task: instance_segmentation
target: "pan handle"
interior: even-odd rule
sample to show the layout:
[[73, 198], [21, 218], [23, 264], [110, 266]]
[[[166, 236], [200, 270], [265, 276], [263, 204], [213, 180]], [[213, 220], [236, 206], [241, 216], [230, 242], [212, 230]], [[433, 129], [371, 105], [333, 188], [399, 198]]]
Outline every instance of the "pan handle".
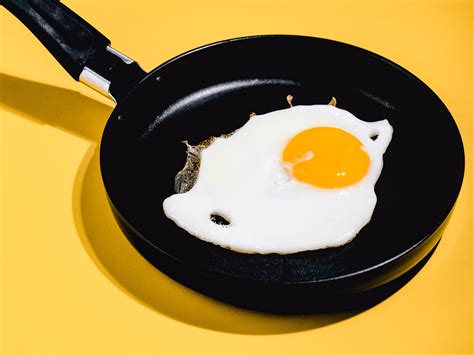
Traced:
[[128, 93], [146, 74], [136, 62], [111, 47], [108, 39], [74, 12], [57, 0], [0, 0], [0, 3], [22, 22], [43, 44], [71, 76], [117, 102], [123, 99]]

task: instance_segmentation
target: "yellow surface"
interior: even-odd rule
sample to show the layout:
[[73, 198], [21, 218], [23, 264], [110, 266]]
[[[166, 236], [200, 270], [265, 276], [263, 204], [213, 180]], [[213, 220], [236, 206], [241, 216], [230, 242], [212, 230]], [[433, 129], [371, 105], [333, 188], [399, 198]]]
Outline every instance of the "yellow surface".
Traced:
[[265, 315], [237, 309], [206, 298], [170, 280], [145, 262], [127, 242], [117, 227], [106, 203], [98, 169], [98, 141], [112, 105], [107, 100], [72, 80], [23, 26], [2, 8], [0, 12], [0, 76], [2, 213], [1, 260], [1, 352], [5, 354], [28, 353], [270, 353], [440, 353], [472, 353], [472, 171], [472, 3], [467, 1], [394, 1], [390, 2], [332, 1], [122, 1], [63, 1], [112, 39], [113, 46], [139, 61], [148, 70], [169, 58], [191, 48], [221, 39], [252, 34], [279, 33], [302, 34], [329, 38], [357, 45], [388, 57], [416, 74], [438, 94], [454, 116], [463, 136], [468, 166], [463, 188], [451, 221], [436, 252], [423, 269], [400, 291], [376, 306], [360, 313], [285, 317]]

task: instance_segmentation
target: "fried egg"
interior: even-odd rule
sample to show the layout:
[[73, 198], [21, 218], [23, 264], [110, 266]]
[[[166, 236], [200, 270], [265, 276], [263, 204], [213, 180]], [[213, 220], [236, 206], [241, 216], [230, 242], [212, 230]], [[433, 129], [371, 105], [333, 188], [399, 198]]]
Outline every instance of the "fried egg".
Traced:
[[200, 164], [197, 178], [192, 188], [185, 192], [172, 195], [163, 201], [165, 215], [190, 234], [205, 241], [243, 253], [273, 253], [286, 254], [339, 246], [349, 242], [371, 219], [377, 200], [374, 188], [383, 166], [383, 155], [389, 144], [392, 136], [392, 128], [387, 120], [372, 122], [362, 121], [349, 112], [331, 105], [301, 105], [252, 117], [245, 125], [229, 136], [215, 138], [210, 145], [200, 151]]

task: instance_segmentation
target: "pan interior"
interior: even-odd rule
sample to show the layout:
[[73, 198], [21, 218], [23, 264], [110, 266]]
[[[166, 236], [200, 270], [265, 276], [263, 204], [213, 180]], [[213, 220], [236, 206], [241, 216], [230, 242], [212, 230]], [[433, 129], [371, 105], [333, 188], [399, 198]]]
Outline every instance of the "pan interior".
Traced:
[[[447, 109], [432, 91], [419, 80], [399, 67], [366, 51], [336, 42], [304, 37], [276, 36], [229, 41], [190, 52], [155, 69], [131, 94], [126, 101], [118, 105], [107, 125], [103, 138], [101, 152], [102, 173], [109, 197], [121, 215], [152, 245], [173, 258], [194, 268], [227, 276], [273, 283], [304, 283], [343, 277], [372, 268], [403, 253], [424, 240], [444, 221], [453, 206], [461, 185], [464, 162], [462, 145], [457, 127]], [[364, 121], [388, 120], [394, 129], [393, 138], [384, 157], [384, 167], [375, 188], [378, 199], [372, 219], [351, 242], [341, 247], [287, 255], [255, 255], [233, 252], [194, 238], [164, 215], [162, 205], [164, 199], [174, 193], [174, 176], [183, 167], [186, 157], [183, 139], [194, 144], [209, 137], [231, 132], [240, 127], [248, 120], [250, 112], [263, 113], [288, 107], [286, 100], [288, 94], [293, 95], [295, 105], [325, 104], [333, 97], [337, 97], [338, 107], [348, 110]]]

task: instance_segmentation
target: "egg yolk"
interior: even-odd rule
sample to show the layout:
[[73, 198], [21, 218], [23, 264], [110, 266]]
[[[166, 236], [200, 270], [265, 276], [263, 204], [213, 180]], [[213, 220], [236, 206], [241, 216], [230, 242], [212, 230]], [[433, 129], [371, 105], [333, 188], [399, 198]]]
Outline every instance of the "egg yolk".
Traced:
[[370, 163], [370, 159], [367, 153], [361, 149], [363, 145], [355, 136], [341, 129], [330, 127], [316, 127], [301, 132], [294, 136], [285, 147], [282, 156], [283, 161], [289, 165], [293, 176], [298, 180], [321, 188], [340, 188], [352, 185], [361, 180], [367, 173]]

